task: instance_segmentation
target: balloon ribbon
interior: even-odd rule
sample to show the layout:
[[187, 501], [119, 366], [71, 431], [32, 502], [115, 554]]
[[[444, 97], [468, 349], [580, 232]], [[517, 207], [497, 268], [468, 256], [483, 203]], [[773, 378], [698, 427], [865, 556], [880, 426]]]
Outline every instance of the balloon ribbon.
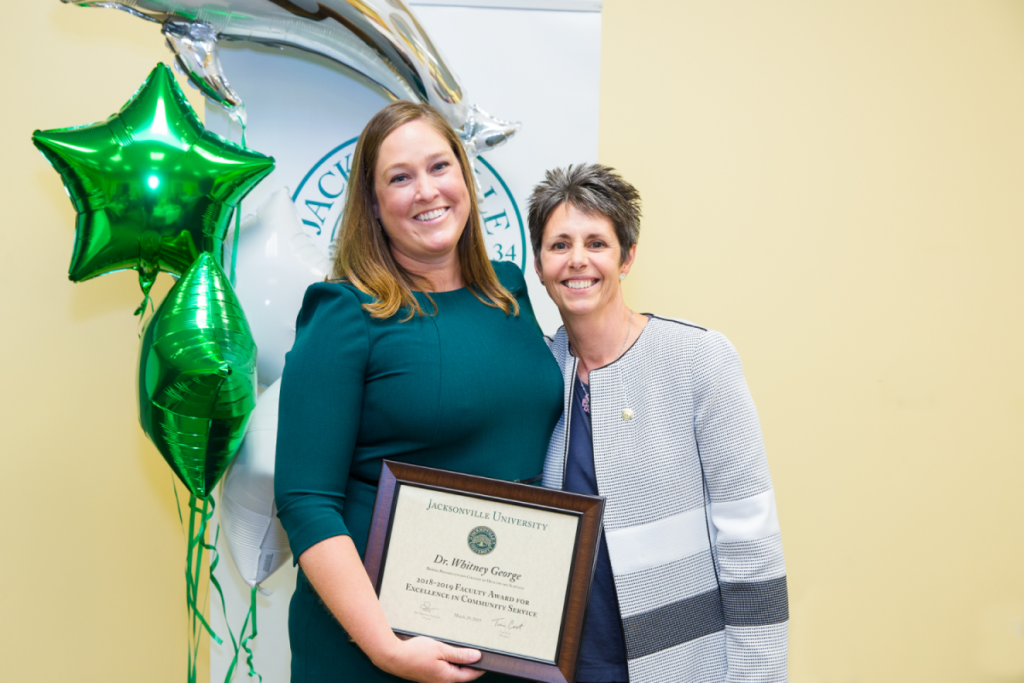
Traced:
[[[233, 287], [236, 285], [236, 264], [240, 233], [241, 221], [241, 202], [240, 200], [235, 210], [235, 222], [233, 238], [231, 259], [230, 282]], [[247, 149], [245, 133], [246, 131], [246, 122], [242, 117], [238, 117], [238, 121], [241, 127], [241, 148]]]
[[[186, 561], [186, 603], [188, 615], [188, 683], [196, 683], [198, 658], [200, 642], [204, 629], [217, 644], [224, 642], [212, 629], [204, 616], [205, 606], [205, 598], [202, 607], [199, 602], [199, 593], [203, 553], [210, 546], [206, 541], [207, 526], [214, 512], [209, 499], [203, 499], [201, 508], [197, 497], [190, 495], [189, 505], [190, 517], [187, 539], [188, 545]], [[179, 500], [179, 517], [182, 522], [180, 510]], [[211, 584], [215, 580], [211, 574]], [[177, 501], [177, 492], [175, 487], [175, 496]]]
[[[246, 662], [249, 669], [248, 676], [251, 677], [255, 676], [262, 683], [262, 676], [255, 670], [253, 660], [254, 654], [248, 645], [249, 641], [257, 636], [257, 606], [256, 602], [257, 586], [252, 586], [250, 593], [250, 604], [249, 609], [240, 631], [240, 643], [235, 648], [235, 654], [226, 676], [225, 683], [229, 683], [240, 654], [239, 648], [244, 649], [247, 654]], [[251, 620], [251, 634], [243, 638], [247, 627]]]
[[[213, 495], [204, 500], [190, 494], [189, 506], [190, 518], [188, 534], [188, 550], [186, 564], [186, 601], [189, 618], [188, 683], [197, 683], [197, 669], [200, 641], [204, 630], [217, 645], [223, 645], [223, 641], [214, 631], [204, 616], [206, 598], [200, 606], [199, 593], [203, 554], [207, 549], [210, 553], [209, 580], [220, 599], [224, 621], [232, 643], [234, 655], [225, 678], [225, 683], [230, 683], [242, 649], [247, 653], [248, 676], [258, 678], [262, 682], [262, 677], [255, 669], [253, 661], [254, 654], [248, 644], [257, 635], [256, 610], [256, 586], [251, 589], [250, 606], [239, 635], [240, 641], [235, 638], [228, 619], [225, 597], [216, 573], [220, 558], [217, 546], [221, 526], [217, 525], [212, 544], [205, 541], [208, 525], [214, 514], [215, 504]], [[174, 490], [180, 521], [184, 531], [184, 524], [176, 486]], [[250, 635], [243, 637], [250, 623], [251, 627]]]

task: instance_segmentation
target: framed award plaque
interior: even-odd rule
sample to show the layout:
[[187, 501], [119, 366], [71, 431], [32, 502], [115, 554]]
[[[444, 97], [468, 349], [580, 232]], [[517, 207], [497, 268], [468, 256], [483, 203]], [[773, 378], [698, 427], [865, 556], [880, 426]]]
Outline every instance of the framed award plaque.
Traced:
[[550, 683], [569, 683], [574, 680], [581, 633], [596, 559], [605, 499], [389, 461], [384, 461], [364, 563], [390, 627], [402, 637], [427, 636], [457, 646], [479, 649], [483, 657], [472, 667]]

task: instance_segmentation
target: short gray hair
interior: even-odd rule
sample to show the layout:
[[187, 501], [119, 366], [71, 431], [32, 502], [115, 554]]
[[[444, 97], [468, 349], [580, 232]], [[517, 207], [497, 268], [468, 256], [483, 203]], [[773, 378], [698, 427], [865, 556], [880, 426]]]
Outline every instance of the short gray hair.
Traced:
[[535, 187], [529, 200], [528, 219], [531, 241], [536, 260], [539, 262], [544, 229], [553, 212], [562, 204], [570, 204], [584, 214], [605, 216], [612, 222], [621, 250], [621, 262], [625, 261], [631, 248], [638, 242], [641, 214], [641, 202], [639, 193], [634, 186], [623, 179], [613, 168], [598, 164], [579, 164], [547, 171], [544, 179]]

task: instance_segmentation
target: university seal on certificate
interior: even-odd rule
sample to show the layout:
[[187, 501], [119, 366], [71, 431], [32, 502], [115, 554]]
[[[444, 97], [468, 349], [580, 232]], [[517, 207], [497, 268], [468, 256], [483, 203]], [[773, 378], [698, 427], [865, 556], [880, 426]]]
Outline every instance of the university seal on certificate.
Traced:
[[604, 499], [387, 461], [383, 465], [364, 563], [390, 627], [401, 636], [425, 635], [454, 645], [478, 648], [484, 655], [474, 667], [552, 683], [568, 683], [574, 679], [580, 635], [596, 558], [604, 505]]
[[481, 526], [472, 530], [469, 535], [468, 545], [473, 552], [482, 555], [488, 554], [493, 550], [496, 543], [496, 537], [493, 531], [489, 527]]

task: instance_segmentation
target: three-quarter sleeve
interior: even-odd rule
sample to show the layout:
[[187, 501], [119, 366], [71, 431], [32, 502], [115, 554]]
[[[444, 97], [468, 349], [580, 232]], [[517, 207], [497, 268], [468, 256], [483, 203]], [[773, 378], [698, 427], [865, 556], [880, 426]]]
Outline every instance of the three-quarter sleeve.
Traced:
[[360, 424], [365, 373], [369, 352], [368, 332], [360, 303], [354, 292], [341, 284], [319, 283], [308, 288], [298, 317], [295, 344], [287, 355], [281, 382], [275, 477], [275, 495], [278, 515], [285, 530], [296, 562], [303, 552], [320, 541], [349, 533], [342, 515], [351, 462]]
[[693, 367], [695, 392], [695, 431], [708, 489], [726, 632], [727, 682], [766, 682], [787, 681], [788, 593], [775, 500], [758, 416], [744, 377], [739, 357], [729, 341], [718, 332], [707, 332], [699, 343]]

